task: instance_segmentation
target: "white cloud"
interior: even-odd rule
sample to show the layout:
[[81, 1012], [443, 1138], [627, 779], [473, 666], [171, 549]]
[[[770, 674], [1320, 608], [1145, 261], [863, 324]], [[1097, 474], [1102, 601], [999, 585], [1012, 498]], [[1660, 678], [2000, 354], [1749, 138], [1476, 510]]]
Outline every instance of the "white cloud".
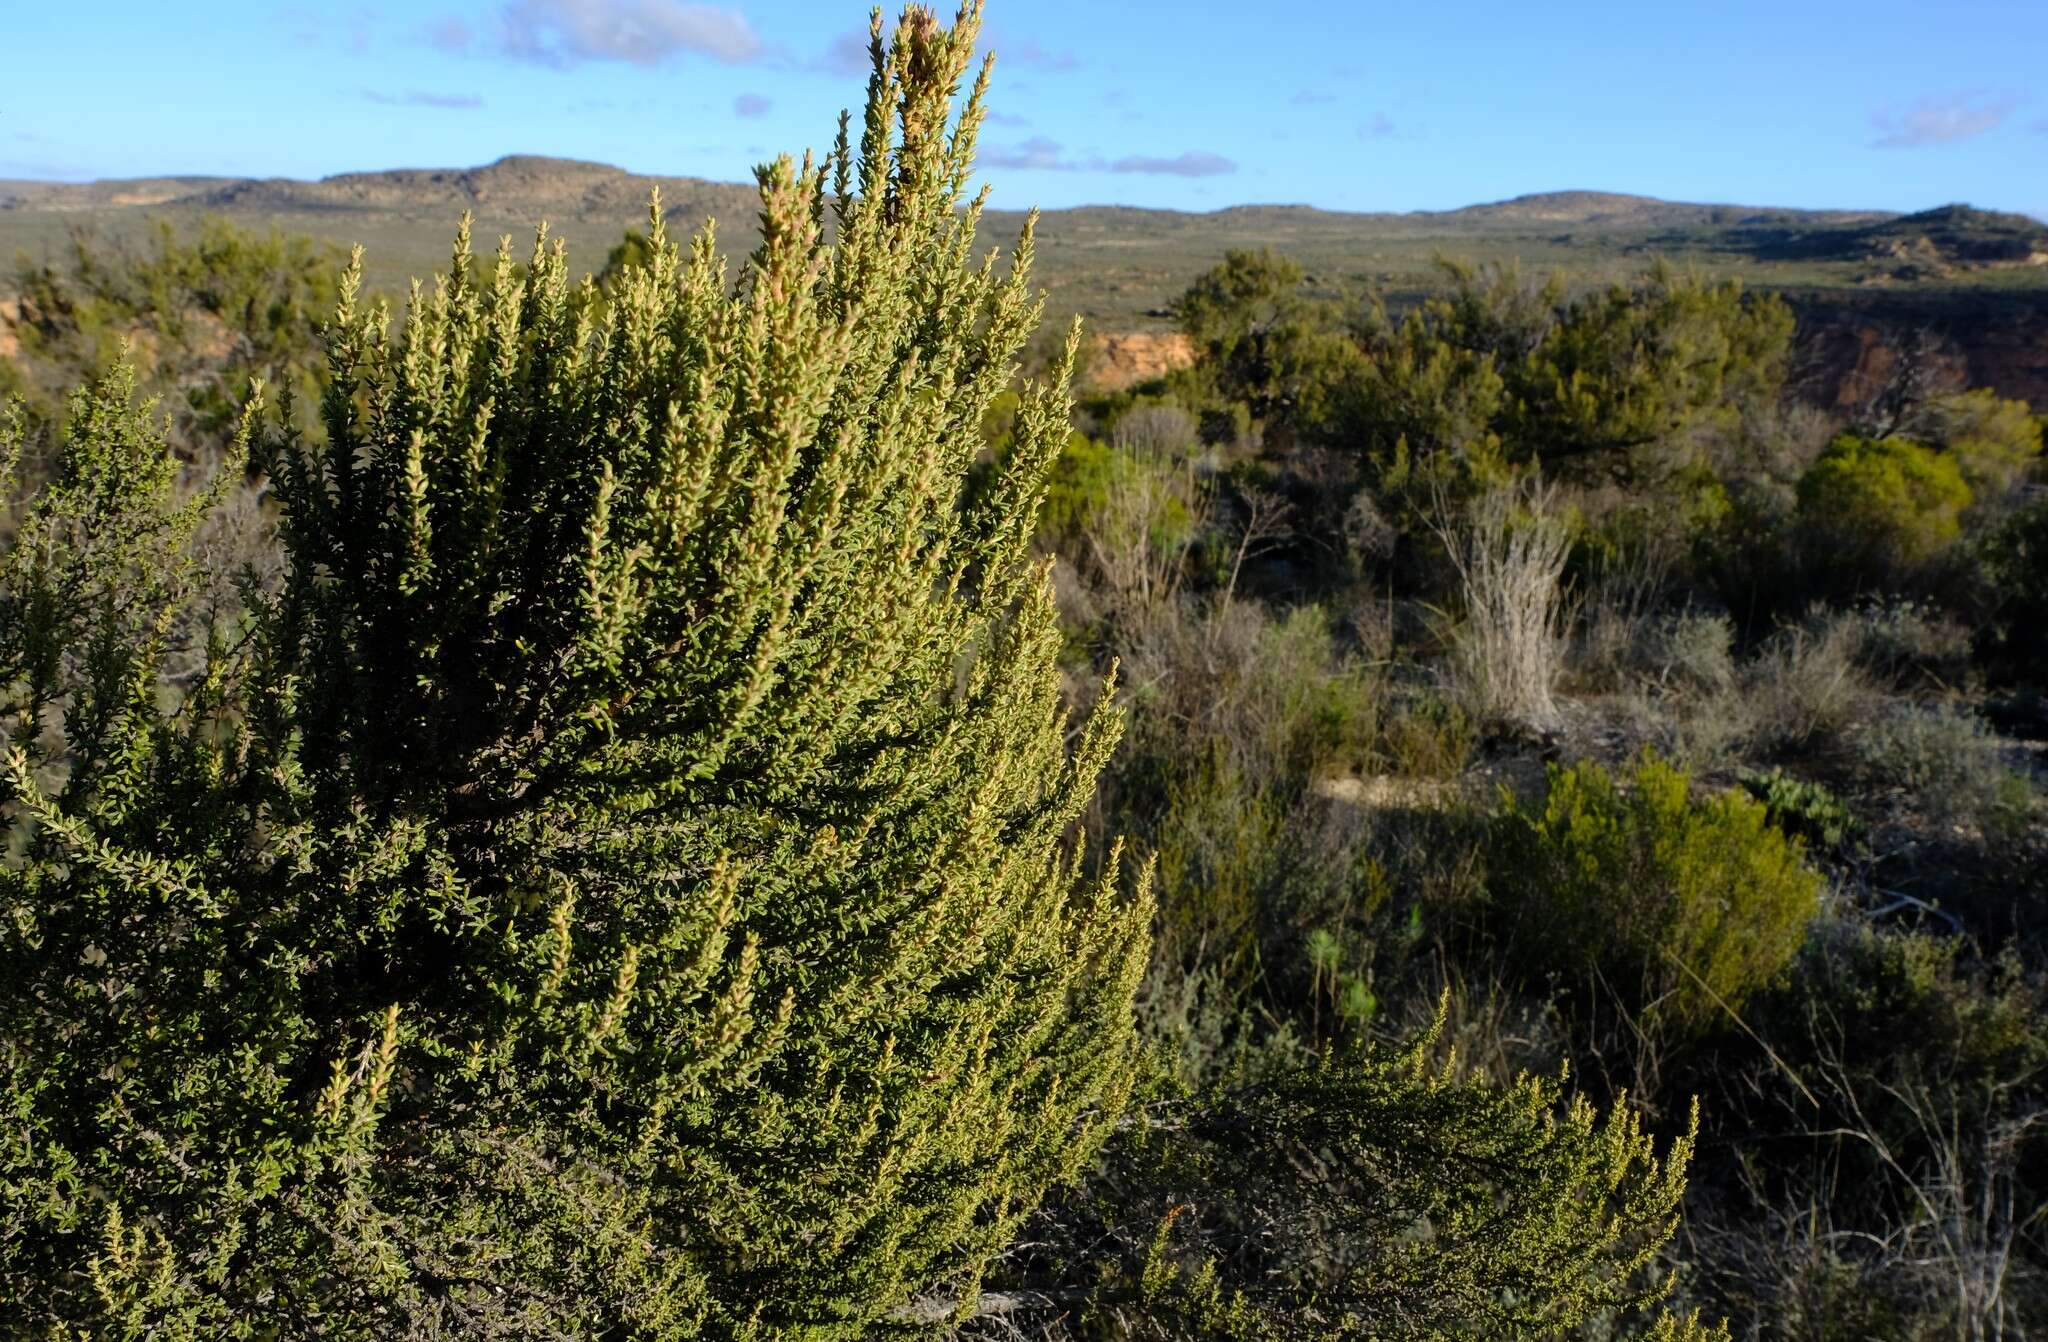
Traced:
[[2013, 109], [2009, 101], [1975, 93], [1944, 99], [1926, 98], [1905, 107], [1887, 107], [1874, 114], [1871, 121], [1877, 133], [1873, 147], [1888, 149], [1916, 148], [1957, 142], [1979, 136], [2002, 125]]
[[1208, 151], [1189, 151], [1173, 157], [1132, 156], [1119, 159], [1109, 165], [1109, 170], [1116, 173], [1177, 176], [1195, 178], [1230, 174], [1237, 172], [1237, 163], [1225, 157]]
[[408, 90], [401, 93], [389, 93], [366, 88], [361, 94], [365, 100], [380, 105], [417, 107], [447, 110], [471, 110], [483, 107], [483, 98], [474, 95], [454, 94], [440, 94], [416, 90]]
[[499, 15], [501, 49], [516, 59], [563, 68], [590, 61], [615, 61], [651, 66], [683, 53], [694, 53], [728, 64], [759, 60], [765, 47], [742, 14], [719, 6], [670, 0], [518, 0], [503, 7]]

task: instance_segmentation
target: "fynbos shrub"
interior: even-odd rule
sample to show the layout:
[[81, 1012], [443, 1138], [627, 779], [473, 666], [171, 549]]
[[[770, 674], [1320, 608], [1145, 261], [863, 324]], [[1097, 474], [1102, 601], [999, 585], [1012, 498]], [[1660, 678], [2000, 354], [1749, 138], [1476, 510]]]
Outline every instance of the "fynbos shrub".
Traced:
[[1781, 976], [1818, 905], [1822, 879], [1805, 865], [1797, 845], [1769, 823], [1764, 805], [1736, 790], [1695, 801], [1687, 774], [1646, 753], [1624, 785], [1591, 761], [1551, 771], [1548, 795], [1539, 809], [1508, 799], [1495, 825], [1489, 860], [1489, 888], [1512, 918], [1516, 947], [1526, 970], [1570, 978], [1596, 970], [1658, 1022], [1684, 1033], [1704, 1029]]

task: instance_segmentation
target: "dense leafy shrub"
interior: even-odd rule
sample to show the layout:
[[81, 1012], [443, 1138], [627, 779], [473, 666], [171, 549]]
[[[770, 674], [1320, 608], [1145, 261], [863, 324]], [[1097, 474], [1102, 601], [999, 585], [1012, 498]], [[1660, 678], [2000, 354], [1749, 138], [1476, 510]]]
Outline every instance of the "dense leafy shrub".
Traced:
[[2043, 665], [2048, 667], [2048, 498], [2017, 511], [1988, 538], [1982, 558], [1984, 588], [1989, 616], [1980, 631], [1979, 646], [2022, 676], [2039, 682]]
[[1822, 880], [1806, 866], [1796, 843], [1769, 824], [1765, 806], [1736, 790], [1695, 801], [1687, 774], [1647, 753], [1623, 784], [1594, 762], [1550, 770], [1548, 794], [1540, 807], [1527, 807], [1507, 794], [1491, 838], [1488, 873], [1490, 896], [1510, 919], [1511, 950], [1528, 973], [1572, 980], [1596, 970], [1650, 1019], [1682, 1032], [1700, 1031], [1740, 1009], [1751, 994], [1777, 981], [1795, 954], [1818, 904]]
[[1961, 535], [1961, 517], [1973, 495], [1956, 461], [1918, 443], [1902, 438], [1870, 439], [1847, 435], [1837, 438], [1798, 482], [1799, 519], [1816, 557], [1825, 569], [1852, 583], [1907, 580], [1950, 547]]
[[1029, 389], [1008, 468], [968, 507], [959, 502], [982, 416], [1034, 321], [1027, 232], [1012, 270], [968, 268], [974, 217], [956, 210], [981, 101], [951, 129], [948, 103], [975, 45], [973, 9], [952, 32], [914, 10], [876, 57], [864, 133], [821, 166], [763, 168], [763, 243], [735, 288], [706, 235], [685, 257], [651, 216], [649, 264], [629, 270], [600, 323], [577, 306], [559, 246], [481, 272], [461, 238], [449, 277], [411, 307], [397, 339], [343, 279], [319, 444], [285, 428], [264, 449], [282, 511], [283, 586], [244, 611], [198, 612], [189, 539], [205, 506], [175, 498], [176, 462], [118, 377], [82, 399], [55, 483], [35, 496], [0, 568], [0, 687], [10, 859], [0, 879], [0, 1289], [8, 1326], [59, 1336], [862, 1337], [917, 1290], [958, 1302], [1048, 1185], [1073, 1175], [1115, 1123], [1135, 1073], [1131, 996], [1143, 966], [1150, 905], [1077, 878], [1068, 838], [1119, 729], [1107, 703], [1068, 737], [1045, 570], [1025, 554], [1048, 466], [1067, 435], [1064, 379]]
[[1035, 1246], [1050, 1269], [1063, 1262], [1073, 1286], [1038, 1305], [1048, 1313], [1076, 1296], [1083, 1335], [1160, 1342], [1196, 1337], [1261, 1342], [1293, 1338], [1437, 1340], [1596, 1335], [1708, 1342], [1726, 1332], [1656, 1309], [1672, 1288], [1656, 1257], [1672, 1233], [1693, 1130], [1681, 1130], [1661, 1157], [1632, 1117], [1601, 1116], [1554, 1080], [1526, 1075], [1504, 1088], [1429, 1057], [1433, 1036], [1400, 1051], [1343, 1050], [1273, 1068], [1250, 1051], [1243, 1068], [1206, 1086], [1159, 1099], [1108, 1153], [1104, 1175]]
[[2043, 427], [2025, 401], [2000, 398], [1990, 389], [1979, 389], [1934, 398], [1910, 413], [1906, 431], [1944, 449], [1955, 461], [1974, 493], [1995, 499], [2020, 483], [2042, 454]]

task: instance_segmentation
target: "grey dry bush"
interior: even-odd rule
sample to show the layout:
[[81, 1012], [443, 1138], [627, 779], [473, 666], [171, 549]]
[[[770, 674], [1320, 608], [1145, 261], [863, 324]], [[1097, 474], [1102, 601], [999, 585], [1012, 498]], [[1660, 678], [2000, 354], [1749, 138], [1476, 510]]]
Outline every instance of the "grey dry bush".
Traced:
[[2011, 775], [2001, 762], [1998, 741], [1982, 717], [1952, 702], [1926, 704], [1894, 703], [1855, 733], [1850, 741], [1861, 779], [1875, 788], [1899, 790], [1918, 811], [1939, 822], [1983, 821], [1999, 806], [2003, 789]]
[[1453, 633], [1453, 679], [1458, 693], [1473, 716], [1487, 722], [1544, 730], [1554, 726], [1559, 716], [1553, 691], [1562, 666], [1566, 612], [1562, 579], [1571, 541], [1553, 491], [1539, 483], [1492, 490], [1472, 502], [1461, 525], [1451, 520], [1441, 502], [1434, 521], [1458, 581], [1464, 616]]

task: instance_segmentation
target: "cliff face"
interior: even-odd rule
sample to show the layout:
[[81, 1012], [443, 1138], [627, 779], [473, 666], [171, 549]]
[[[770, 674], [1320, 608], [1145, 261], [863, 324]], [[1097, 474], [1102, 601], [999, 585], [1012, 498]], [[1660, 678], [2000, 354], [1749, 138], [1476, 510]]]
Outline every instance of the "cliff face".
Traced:
[[1099, 333], [1093, 339], [1083, 380], [1091, 389], [1116, 391], [1163, 377], [1194, 362], [1195, 351], [1187, 335], [1176, 331], [1140, 331], [1121, 333]]
[[2029, 401], [2037, 413], [2048, 413], [2048, 306], [2032, 295], [1963, 290], [1944, 293], [1883, 292], [1786, 294], [1798, 318], [1796, 385], [1804, 396], [1819, 406], [1852, 414], [1881, 395], [1895, 380], [1911, 374], [1931, 390], [1956, 390], [1971, 386], [1992, 388], [2001, 396]]

